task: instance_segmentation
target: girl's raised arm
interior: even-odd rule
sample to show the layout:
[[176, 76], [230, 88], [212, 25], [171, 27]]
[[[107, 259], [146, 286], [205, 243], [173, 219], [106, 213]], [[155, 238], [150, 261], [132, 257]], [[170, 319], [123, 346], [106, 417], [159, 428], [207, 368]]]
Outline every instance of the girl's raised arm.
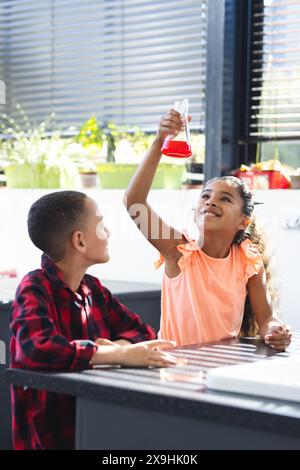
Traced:
[[181, 130], [184, 123], [179, 113], [174, 110], [170, 110], [167, 115], [161, 118], [157, 134], [150, 148], [147, 152], [136, 173], [132, 179], [126, 192], [124, 198], [124, 203], [131, 217], [145, 237], [166, 259], [174, 256], [179, 253], [175, 247], [180, 243], [186, 242], [183, 234], [166, 224], [147, 202], [147, 198], [158, 166], [161, 158], [161, 146], [166, 136], [172, 134], [176, 134]]

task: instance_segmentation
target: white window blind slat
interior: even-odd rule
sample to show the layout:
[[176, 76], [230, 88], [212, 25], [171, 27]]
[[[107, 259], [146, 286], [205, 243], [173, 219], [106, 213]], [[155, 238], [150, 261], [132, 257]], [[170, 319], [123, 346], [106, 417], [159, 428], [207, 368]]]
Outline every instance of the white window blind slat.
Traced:
[[169, 0], [165, 2], [158, 0], [89, 0], [88, 4], [80, 0], [0, 0], [1, 23], [5, 26], [0, 33], [5, 39], [0, 45], [0, 73], [6, 77], [7, 91], [7, 112], [16, 117], [14, 102], [19, 103], [33, 122], [45, 119], [54, 111], [58, 125], [79, 127], [93, 113], [102, 121], [112, 120], [118, 124], [137, 125], [146, 130], [155, 130], [159, 116], [172, 105], [174, 101], [186, 97], [190, 99], [190, 111], [193, 115], [192, 128], [204, 131], [204, 124], [206, 64], [206, 0]]
[[300, 54], [300, 0], [255, 0], [253, 18], [253, 37], [251, 89], [249, 135], [259, 141], [266, 138], [275, 139], [300, 139], [300, 68], [299, 64]]

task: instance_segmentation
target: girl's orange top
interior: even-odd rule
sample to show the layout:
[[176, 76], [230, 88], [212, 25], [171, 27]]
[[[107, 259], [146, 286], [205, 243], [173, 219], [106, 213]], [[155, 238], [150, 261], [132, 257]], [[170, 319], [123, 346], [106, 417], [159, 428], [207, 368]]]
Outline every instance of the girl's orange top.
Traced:
[[[178, 250], [183, 254], [178, 263], [181, 271], [175, 278], [169, 278], [164, 272], [162, 287], [161, 318], [159, 338], [176, 341], [178, 345], [182, 345], [214, 341], [230, 337], [236, 337], [239, 333], [242, 322], [247, 291], [246, 286], [249, 278], [258, 272], [263, 264], [263, 258], [256, 246], [247, 239], [239, 245], [232, 245], [227, 258], [214, 258], [207, 255], [199, 248], [197, 242], [188, 239], [188, 243], [178, 245]], [[155, 264], [157, 268], [164, 262], [162, 255]]]

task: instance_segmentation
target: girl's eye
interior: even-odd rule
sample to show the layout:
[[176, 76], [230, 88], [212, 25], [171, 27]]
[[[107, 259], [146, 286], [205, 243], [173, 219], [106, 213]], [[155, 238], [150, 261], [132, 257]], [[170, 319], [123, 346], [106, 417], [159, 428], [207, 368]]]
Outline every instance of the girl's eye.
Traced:
[[209, 197], [208, 194], [204, 194], [200, 197], [204, 199], [205, 199]]
[[224, 196], [220, 199], [223, 201], [231, 202], [230, 198], [229, 198], [225, 196]]

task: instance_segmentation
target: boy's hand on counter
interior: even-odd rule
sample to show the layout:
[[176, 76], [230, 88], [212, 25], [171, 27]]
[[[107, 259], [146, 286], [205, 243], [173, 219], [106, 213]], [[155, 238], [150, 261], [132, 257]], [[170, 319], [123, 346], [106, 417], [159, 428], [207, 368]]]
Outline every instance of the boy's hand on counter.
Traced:
[[102, 338], [99, 338], [95, 340], [95, 343], [100, 346], [113, 346], [117, 345], [119, 346], [117, 342], [114, 342], [110, 340]]
[[264, 340], [266, 344], [267, 344], [274, 349], [281, 351], [284, 351], [289, 345], [291, 341], [292, 333], [291, 327], [289, 325], [281, 324], [277, 325], [271, 326], [267, 332], [264, 336]]
[[98, 338], [95, 342], [97, 344], [103, 346], [112, 346], [116, 345], [120, 346], [125, 345], [130, 345], [133, 344], [129, 341], [125, 339], [121, 339], [113, 341], [106, 339], [102, 338]]
[[120, 351], [120, 364], [126, 366], [140, 366], [163, 367], [173, 366], [177, 364], [177, 358], [173, 356], [169, 353], [161, 351], [160, 349], [173, 347], [177, 344], [173, 341], [155, 340], [137, 343], [127, 346], [121, 346]]
[[132, 344], [121, 345], [111, 341], [102, 339], [99, 339], [95, 342], [99, 345], [99, 349], [94, 354], [90, 363], [93, 366], [103, 364], [108, 364], [128, 366], [140, 366], [165, 367], [177, 364], [177, 359], [169, 353], [161, 351], [160, 349], [169, 348], [176, 346], [176, 343], [172, 341], [156, 340], [148, 341]]

